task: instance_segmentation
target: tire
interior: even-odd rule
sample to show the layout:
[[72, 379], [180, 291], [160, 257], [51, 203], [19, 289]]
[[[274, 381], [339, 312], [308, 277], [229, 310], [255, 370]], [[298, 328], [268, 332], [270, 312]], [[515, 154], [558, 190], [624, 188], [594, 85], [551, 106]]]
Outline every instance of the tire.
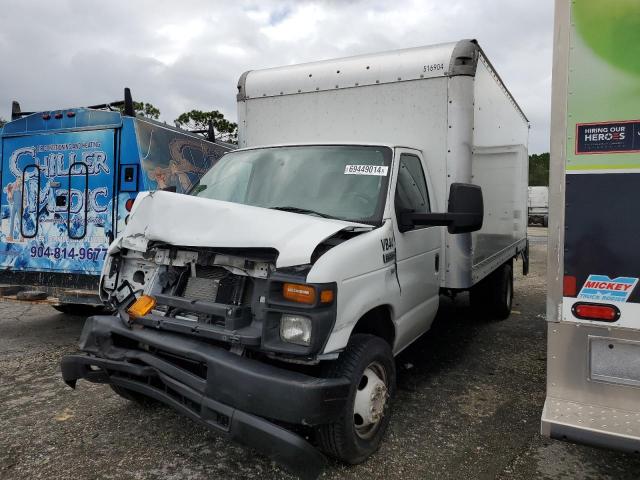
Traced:
[[[326, 372], [326, 376], [332, 378], [345, 377], [349, 379], [351, 386], [343, 415], [336, 422], [316, 427], [317, 438], [320, 448], [329, 455], [349, 464], [361, 463], [378, 449], [389, 422], [390, 404], [389, 400], [395, 393], [396, 374], [394, 360], [391, 349], [387, 342], [376, 336], [365, 334], [355, 334], [351, 338], [345, 350]], [[376, 411], [372, 416], [380, 416], [377, 420], [370, 418], [364, 419], [358, 412], [367, 412], [372, 405]], [[385, 388], [380, 387], [381, 381]]]
[[161, 404], [160, 402], [152, 398], [139, 393], [117, 385], [110, 384], [111, 389], [118, 395], [123, 398], [131, 402], [137, 403], [137, 404], [147, 408], [155, 407]]
[[485, 316], [496, 319], [501, 320], [508, 318], [511, 312], [513, 300], [513, 270], [512, 261], [509, 261], [497, 269], [471, 289], [470, 293], [470, 297], [472, 308]]
[[81, 316], [87, 316], [103, 314], [109, 311], [108, 307], [100, 305], [80, 304], [62, 304], [58, 305], [53, 305], [53, 308], [60, 312], [68, 315]]

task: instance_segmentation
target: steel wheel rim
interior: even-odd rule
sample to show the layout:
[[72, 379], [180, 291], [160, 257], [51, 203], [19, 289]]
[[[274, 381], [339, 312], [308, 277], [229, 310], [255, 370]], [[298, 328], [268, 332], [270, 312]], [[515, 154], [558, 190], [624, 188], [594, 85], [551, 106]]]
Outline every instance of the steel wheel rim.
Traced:
[[381, 364], [377, 361], [369, 364], [364, 370], [356, 388], [356, 392], [353, 409], [353, 419], [354, 429], [357, 436], [366, 440], [372, 438], [377, 432], [382, 422], [385, 412], [388, 396], [387, 372]]

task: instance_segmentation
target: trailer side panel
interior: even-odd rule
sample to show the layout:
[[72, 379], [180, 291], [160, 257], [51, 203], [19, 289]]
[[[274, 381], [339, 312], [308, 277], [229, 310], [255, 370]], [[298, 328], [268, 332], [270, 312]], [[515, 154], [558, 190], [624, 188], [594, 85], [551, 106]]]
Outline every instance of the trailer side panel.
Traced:
[[635, 452], [640, 451], [640, 310], [640, 256], [636, 241], [640, 236], [640, 208], [636, 199], [640, 184], [640, 97], [636, 94], [640, 65], [637, 47], [627, 41], [640, 31], [640, 5], [636, 2], [599, 2], [556, 0], [556, 13], [550, 181], [550, 213], [547, 316], [548, 322], [548, 363], [547, 396], [542, 416], [542, 433], [553, 438]]

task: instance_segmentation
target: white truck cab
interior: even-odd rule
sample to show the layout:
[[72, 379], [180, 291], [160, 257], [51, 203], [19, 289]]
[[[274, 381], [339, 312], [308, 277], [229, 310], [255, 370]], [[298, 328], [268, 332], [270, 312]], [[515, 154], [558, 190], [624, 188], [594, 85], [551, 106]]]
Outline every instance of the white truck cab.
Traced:
[[[80, 340], [84, 354], [67, 356], [62, 363], [63, 379], [73, 387], [79, 378], [110, 383], [117, 393], [132, 400], [158, 399], [214, 429], [261, 450], [302, 476], [316, 477], [324, 461], [321, 451], [351, 464], [363, 461], [378, 448], [389, 419], [389, 399], [395, 392], [395, 356], [428, 330], [437, 313], [440, 294], [470, 291], [475, 314], [504, 318], [510, 314], [513, 292], [513, 260], [520, 256], [527, 261], [527, 120], [474, 40], [244, 73], [240, 80], [238, 97], [240, 149], [226, 154], [187, 195], [158, 191], [138, 195], [124, 233], [110, 247], [99, 292], [117, 315], [89, 317]], [[294, 424], [309, 430], [308, 440], [281, 425]]]

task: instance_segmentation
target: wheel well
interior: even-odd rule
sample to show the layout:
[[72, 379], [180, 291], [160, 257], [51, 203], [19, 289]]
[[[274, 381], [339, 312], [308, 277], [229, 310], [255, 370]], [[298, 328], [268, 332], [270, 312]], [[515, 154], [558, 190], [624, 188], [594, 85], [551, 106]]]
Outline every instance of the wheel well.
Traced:
[[382, 305], [384, 306], [379, 306], [369, 311], [359, 319], [352, 331], [352, 335], [358, 333], [363, 333], [375, 335], [383, 339], [393, 348], [395, 337], [395, 327], [391, 318], [390, 307]]

